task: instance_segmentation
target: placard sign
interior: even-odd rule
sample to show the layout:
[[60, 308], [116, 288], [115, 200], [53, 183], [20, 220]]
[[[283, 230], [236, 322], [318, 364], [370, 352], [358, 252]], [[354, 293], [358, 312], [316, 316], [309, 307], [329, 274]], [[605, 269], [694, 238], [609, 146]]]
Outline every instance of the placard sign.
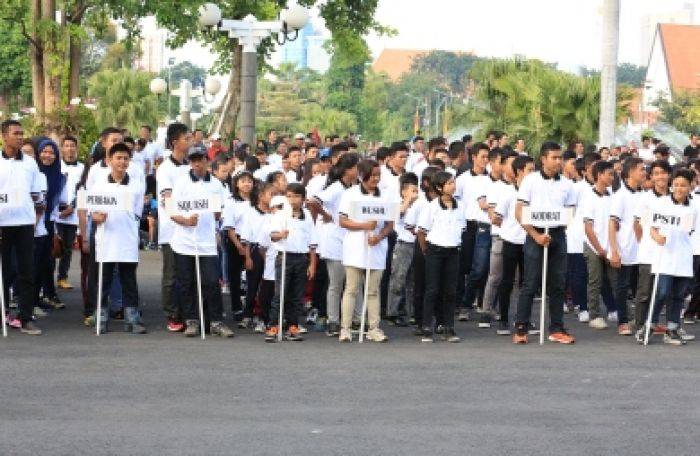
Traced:
[[540, 228], [550, 227], [548, 228], [567, 226], [571, 221], [573, 217], [573, 208], [566, 208], [558, 210], [542, 210], [534, 209], [534, 210], [527, 206], [522, 208], [521, 220], [523, 225], [529, 225]]
[[178, 199], [171, 198], [166, 200], [166, 209], [171, 215], [196, 214], [219, 212], [222, 212], [222, 201], [220, 195], [216, 194], [203, 195], [203, 194], [194, 196], [182, 197]]
[[693, 225], [694, 221], [692, 215], [685, 213], [677, 213], [653, 211], [649, 213], [649, 226], [657, 228], [661, 228], [682, 231], [688, 233], [692, 231], [694, 227]]
[[133, 211], [134, 204], [133, 199], [135, 195], [125, 189], [105, 189], [89, 190], [81, 189], [77, 194], [77, 205], [78, 209], [85, 210], [89, 212], [95, 212], [108, 213], [114, 211]]
[[394, 201], [386, 201], [367, 199], [368, 200], [353, 201], [351, 206], [349, 215], [351, 219], [361, 221], [394, 221], [398, 218], [399, 212], [399, 203]]

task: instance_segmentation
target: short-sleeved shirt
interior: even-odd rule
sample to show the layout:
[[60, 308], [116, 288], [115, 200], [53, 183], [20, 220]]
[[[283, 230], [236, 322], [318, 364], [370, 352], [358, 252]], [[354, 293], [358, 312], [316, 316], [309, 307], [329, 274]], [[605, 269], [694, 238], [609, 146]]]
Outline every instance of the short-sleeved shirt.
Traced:
[[526, 233], [522, 226], [515, 217], [515, 209], [517, 198], [517, 189], [514, 184], [504, 185], [494, 209], [495, 214], [501, 218], [500, 236], [503, 240], [513, 244], [521, 245], [525, 243]]
[[666, 195], [657, 194], [654, 189], [650, 189], [639, 194], [635, 211], [635, 218], [639, 219], [642, 229], [642, 237], [638, 247], [637, 258], [639, 264], [645, 264], [650, 265], [655, 258], [657, 258], [659, 247], [657, 243], [652, 240], [649, 233], [650, 223], [650, 212], [658, 199], [664, 198]]
[[[486, 201], [490, 209], [493, 210], [496, 206], [498, 199], [500, 195], [504, 190], [504, 186], [509, 185], [500, 179], [496, 179], [489, 175], [488, 187], [486, 193]], [[500, 227], [492, 224], [491, 229], [491, 235], [500, 235]]]
[[634, 226], [636, 218], [635, 214], [638, 203], [640, 193], [635, 189], [628, 187], [627, 183], [623, 180], [620, 189], [612, 195], [612, 199], [610, 211], [610, 217], [618, 222], [619, 226], [616, 236], [622, 265], [633, 265], [638, 263], [637, 255], [639, 245], [634, 230]]
[[486, 191], [490, 180], [487, 174], [476, 174], [472, 169], [457, 177], [456, 182], [456, 191], [454, 196], [457, 200], [462, 202], [463, 210], [467, 221], [480, 221], [485, 223], [489, 222], [487, 213], [479, 206], [478, 201], [483, 198], [486, 199]]
[[327, 213], [331, 215], [332, 221], [322, 224], [321, 233], [322, 239], [320, 243], [320, 249], [319, 253], [322, 258], [331, 260], [342, 261], [343, 257], [343, 242], [345, 235], [345, 229], [339, 226], [339, 212], [340, 202], [343, 195], [348, 188], [344, 185], [342, 181], [338, 180], [316, 194], [315, 199], [321, 203]]
[[[567, 254], [582, 254], [585, 236], [583, 220], [581, 215], [581, 211], [577, 210], [574, 214], [572, 222], [568, 225], [566, 230], [567, 242]], [[584, 178], [576, 182], [573, 182], [575, 206], [580, 207], [584, 195], [591, 191], [591, 188]]]
[[[608, 239], [610, 211], [612, 199], [610, 194], [606, 189], [603, 193], [599, 193], [594, 187], [584, 196], [579, 208], [584, 224], [588, 223], [592, 225], [593, 231], [602, 249], [607, 252], [609, 244]], [[585, 236], [585, 244], [595, 252], [595, 248], [588, 238], [588, 236]]]
[[[156, 173], [157, 197], [159, 200], [159, 209], [164, 215], [166, 211], [163, 196], [166, 192], [172, 192], [177, 181], [182, 177], [188, 175], [190, 168], [185, 161], [181, 163], [174, 159], [171, 155], [161, 163]], [[160, 245], [169, 244], [175, 229], [175, 224], [168, 215], [158, 217], [158, 241]]]
[[276, 250], [281, 252], [284, 251], [288, 253], [308, 253], [312, 248], [315, 249], [317, 245], [313, 219], [309, 211], [303, 209], [299, 217], [292, 217], [285, 219], [281, 217], [281, 213], [274, 214], [268, 228], [270, 236], [274, 232], [278, 232], [286, 229], [289, 233], [287, 239], [272, 242]]
[[41, 174], [34, 159], [20, 152], [13, 158], [8, 158], [3, 150], [0, 157], [0, 167], [4, 169], [3, 174], [11, 177], [0, 180], [0, 190], [12, 190], [19, 198], [19, 203], [16, 207], [3, 209], [0, 213], [0, 226], [11, 226], [34, 225], [36, 221], [35, 203], [31, 196], [39, 197], [41, 192]]
[[[523, 180], [518, 192], [518, 200], [528, 207], [533, 211], [563, 211], [567, 208], [575, 206], [576, 202], [576, 194], [571, 181], [559, 175], [551, 177], [545, 175], [543, 171], [528, 174]], [[566, 221], [562, 221], [563, 227]]]
[[[651, 272], [678, 277], [694, 277], [691, 236], [692, 232], [687, 232], [677, 229], [660, 228], [659, 233], [666, 237], [666, 243], [659, 247], [657, 258], [651, 262]], [[670, 213], [682, 217], [692, 217], [691, 226], [695, 226], [697, 219], [697, 208], [688, 200], [678, 204], [670, 195], [665, 197], [657, 199], [651, 206], [651, 212]]]
[[[386, 238], [382, 239], [376, 246], [368, 246], [368, 232], [361, 230], [347, 230], [346, 228], [342, 244], [342, 265], [365, 269], [368, 268], [372, 270], [384, 270], [386, 266], [386, 262], [388, 243]], [[356, 185], [343, 192], [338, 209], [339, 216], [349, 217], [353, 203], [372, 199], [376, 199], [382, 201], [386, 201], [379, 191], [373, 195], [367, 194], [361, 185]], [[382, 230], [386, 222], [379, 221], [371, 234], [377, 235]]]
[[446, 248], [453, 248], [458, 247], [461, 243], [461, 234], [466, 224], [464, 212], [458, 201], [453, 198], [451, 208], [447, 207], [440, 198], [436, 198], [422, 207], [418, 219], [417, 228], [426, 233], [426, 239], [430, 244]]

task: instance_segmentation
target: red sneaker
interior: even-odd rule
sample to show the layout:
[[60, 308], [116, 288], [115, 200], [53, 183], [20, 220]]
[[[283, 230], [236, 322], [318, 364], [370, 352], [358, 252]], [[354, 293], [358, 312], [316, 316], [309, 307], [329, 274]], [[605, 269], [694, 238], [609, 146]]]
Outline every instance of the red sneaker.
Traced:
[[184, 330], [185, 326], [182, 322], [171, 319], [168, 319], [167, 326], [168, 331], [171, 332], [181, 332]]
[[667, 330], [666, 326], [662, 324], [657, 324], [652, 327], [652, 333], [655, 335], [662, 335], [666, 334]]
[[549, 341], [564, 344], [575, 344], [575, 338], [571, 335], [564, 331], [558, 331], [550, 334], [548, 338]]

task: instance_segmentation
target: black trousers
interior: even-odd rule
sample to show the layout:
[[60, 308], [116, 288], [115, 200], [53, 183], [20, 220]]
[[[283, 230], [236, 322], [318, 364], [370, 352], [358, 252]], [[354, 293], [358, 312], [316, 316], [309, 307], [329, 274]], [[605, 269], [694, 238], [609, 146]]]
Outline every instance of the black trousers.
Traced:
[[320, 317], [327, 317], [327, 292], [329, 279], [328, 278], [328, 273], [325, 260], [318, 258], [317, 264], [317, 268], [313, 283], [312, 298], [312, 306], [317, 309]]
[[389, 284], [391, 272], [393, 255], [393, 251], [397, 241], [397, 233], [393, 231], [387, 236], [388, 246], [385, 266], [380, 283], [380, 297], [381, 315], [385, 315], [388, 301]]
[[462, 241], [459, 260], [458, 270], [457, 295], [463, 297], [465, 293], [467, 276], [472, 268], [472, 263], [478, 225], [476, 221], [467, 221], [466, 228], [462, 233]]
[[511, 296], [515, 281], [516, 275], [516, 271], [518, 267], [522, 270], [524, 260], [522, 244], [514, 244], [504, 240], [503, 242], [502, 257], [503, 271], [502, 278], [497, 291], [497, 296], [499, 307], [500, 321], [504, 322], [508, 322]]
[[[205, 316], [205, 321], [208, 315], [210, 321], [222, 321], [222, 301], [221, 290], [218, 281], [218, 256], [199, 256], [200, 274]], [[196, 260], [195, 256], [175, 254], [175, 261], [178, 281], [180, 285], [181, 299], [185, 318], [189, 320], [199, 320], [198, 297], [196, 270]]]
[[434, 317], [447, 328], [454, 328], [454, 313], [456, 301], [458, 267], [459, 259], [459, 251], [458, 247], [448, 248], [441, 247], [428, 243], [425, 259], [425, 292], [422, 310], [423, 314], [422, 323], [423, 327], [432, 331], [432, 323]]
[[414, 280], [414, 300], [413, 304], [415, 321], [418, 328], [422, 327], [423, 315], [423, 303], [425, 291], [425, 257], [417, 241], [414, 244], [413, 272]]
[[[303, 301], [309, 261], [307, 254], [295, 253], [286, 253], [285, 282], [285, 291], [284, 318], [289, 325], [298, 325], [303, 308]], [[276, 264], [276, 272], [275, 291], [270, 310], [270, 319], [271, 325], [279, 324], [279, 316], [281, 293], [282, 271], [282, 253], [277, 255]]]
[[271, 311], [270, 311], [272, 302], [275, 292], [275, 281], [271, 280], [262, 280], [260, 287], [259, 298], [260, 306], [262, 310], [263, 316], [263, 320], [267, 326], [270, 323], [271, 319], [270, 315]]
[[246, 270], [246, 279], [247, 285], [244, 311], [243, 316], [248, 318], [252, 318], [256, 300], [258, 294], [264, 271], [264, 264], [265, 260], [261, 253], [259, 246], [253, 245], [251, 248], [251, 257], [253, 264], [253, 268], [250, 270]]
[[18, 295], [19, 317], [22, 323], [30, 321], [32, 317], [33, 312], [35, 285], [34, 276], [33, 256], [34, 248], [34, 225], [22, 225], [20, 226], [7, 226], [1, 228], [2, 241], [1, 250], [2, 254], [3, 282], [4, 295], [7, 303], [9, 297], [9, 273], [12, 268], [12, 258], [14, 253], [16, 260], [16, 290]]
[[102, 305], [103, 311], [108, 310], [108, 298], [114, 277], [114, 270], [117, 269], [122, 290], [122, 300], [124, 308], [132, 307], [137, 309], [139, 301], [139, 297], [136, 273], [138, 263], [103, 263]]
[[68, 224], [55, 223], [55, 229], [57, 233], [63, 241], [63, 251], [58, 262], [58, 280], [62, 280], [66, 279], [70, 268], [72, 256], [72, 249], [77, 230], [77, 226]]
[[[227, 234], [225, 237], [225, 243], [228, 259], [228, 276], [230, 289], [231, 305], [232, 312], [236, 312], [241, 310], [241, 297], [242, 293], [241, 280], [241, 276], [244, 266], [244, 257], [241, 256]], [[215, 274], [218, 278], [218, 268]]]
[[694, 275], [689, 290], [691, 293], [691, 299], [685, 315], [689, 316], [698, 317], [700, 316], [700, 255], [694, 255], [693, 260], [693, 265]]

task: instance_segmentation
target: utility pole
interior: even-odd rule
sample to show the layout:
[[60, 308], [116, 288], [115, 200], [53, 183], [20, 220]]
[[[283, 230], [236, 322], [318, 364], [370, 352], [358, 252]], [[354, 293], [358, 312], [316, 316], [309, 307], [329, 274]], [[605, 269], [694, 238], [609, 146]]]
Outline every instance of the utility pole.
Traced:
[[620, 0], [603, 0], [603, 28], [601, 82], [601, 98], [599, 128], [599, 146], [613, 146], [616, 118], [617, 67], [619, 40], [619, 26]]

